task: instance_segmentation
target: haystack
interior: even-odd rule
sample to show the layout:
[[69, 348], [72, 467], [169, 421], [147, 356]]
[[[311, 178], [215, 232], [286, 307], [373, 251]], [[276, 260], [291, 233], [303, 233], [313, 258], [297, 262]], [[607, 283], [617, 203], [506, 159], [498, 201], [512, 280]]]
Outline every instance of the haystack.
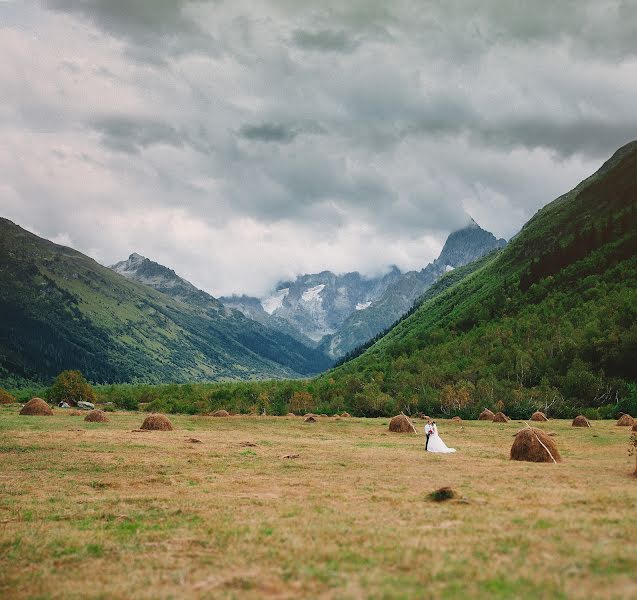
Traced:
[[304, 416], [306, 419], [310, 417], [317, 418], [319, 416], [313, 413], [306, 413]]
[[15, 397], [9, 392], [3, 388], [0, 388], [0, 404], [9, 404], [14, 403], [17, 401]]
[[617, 426], [628, 426], [632, 427], [635, 423], [635, 421], [633, 417], [627, 414], [623, 414], [619, 419], [617, 422]]
[[309, 423], [313, 423], [317, 422], [317, 420], [316, 416], [312, 415], [309, 415], [305, 417], [304, 422]]
[[52, 416], [53, 412], [47, 403], [42, 399], [36, 397], [27, 402], [21, 410], [19, 414], [21, 415], [38, 416]]
[[574, 418], [572, 425], [574, 427], [591, 427], [590, 423], [586, 417], [582, 415], [579, 415]]
[[462, 420], [460, 416], [454, 416], [452, 419], [452, 421], [457, 422], [461, 422]]
[[89, 422], [102, 422], [100, 423], [108, 422], [108, 419], [104, 411], [97, 409], [89, 412], [85, 417], [84, 421]]
[[484, 421], [489, 420], [487, 421], [492, 421], [495, 415], [493, 412], [488, 409], [485, 408], [480, 414], [478, 418], [479, 420]]
[[348, 412], [344, 412], [341, 415], [341, 417], [346, 418], [352, 417], [351, 416]]
[[541, 422], [548, 421], [548, 419], [544, 413], [540, 411], [536, 411], [531, 415], [530, 420], [532, 421]]
[[174, 430], [170, 421], [165, 415], [159, 414], [152, 414], [146, 417], [141, 427], [142, 430], [156, 430], [169, 431]]
[[416, 430], [410, 419], [404, 414], [399, 414], [391, 419], [389, 426], [389, 431], [393, 432], [404, 433], [416, 433]]
[[534, 427], [527, 427], [518, 432], [515, 437], [510, 454], [510, 460], [548, 463], [561, 462], [561, 457], [553, 438], [543, 431]]
[[499, 412], [494, 415], [494, 416], [492, 420], [493, 422], [500, 423], [506, 423], [510, 421], [509, 417], [507, 417], [503, 412]]
[[285, 416], [290, 417], [295, 417], [297, 416], [293, 413], [289, 413]]
[[227, 417], [231, 415], [226, 411], [222, 409], [221, 410], [217, 410], [212, 413], [212, 416], [215, 417]]

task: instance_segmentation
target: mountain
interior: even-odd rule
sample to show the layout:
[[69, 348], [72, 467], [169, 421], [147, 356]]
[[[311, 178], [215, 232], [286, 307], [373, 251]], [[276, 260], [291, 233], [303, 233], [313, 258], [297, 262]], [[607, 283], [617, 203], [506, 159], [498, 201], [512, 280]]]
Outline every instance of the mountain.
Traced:
[[[137, 255], [130, 256], [127, 267], [120, 264], [120, 270], [128, 269], [127, 278], [97, 263], [85, 255], [33, 235], [6, 219], [0, 219], [0, 378], [10, 374], [35, 379], [48, 379], [64, 369], [78, 368], [90, 379], [97, 382], [140, 381], [148, 382], [296, 377], [319, 372], [330, 364], [324, 356], [289, 337], [273, 331], [225, 307], [215, 299], [177, 276], [173, 271]], [[133, 270], [138, 270], [144, 285], [130, 280]]]
[[495, 250], [504, 247], [507, 242], [503, 239], [496, 239], [493, 234], [483, 229], [472, 220], [468, 226], [449, 235], [438, 258], [421, 270], [408, 272], [402, 275], [386, 288], [383, 293], [362, 311], [352, 312], [335, 333], [324, 338], [318, 347], [331, 357], [337, 358], [347, 354], [374, 337], [394, 323], [413, 306], [414, 302], [442, 276], [452, 270], [470, 263]]
[[[351, 313], [362, 310], [382, 295], [385, 290], [401, 276], [401, 272], [394, 266], [388, 273], [378, 277], [367, 278], [356, 272], [337, 275], [329, 271], [299, 276], [294, 280], [279, 283], [273, 293], [262, 299], [243, 297], [239, 300], [236, 296], [220, 299], [228, 306], [236, 307], [247, 315], [269, 324], [273, 320], [286, 323], [316, 345], [323, 337], [336, 331]], [[260, 303], [262, 310], [257, 307]]]
[[300, 330], [286, 320], [274, 314], [270, 314], [264, 309], [261, 299], [245, 295], [232, 295], [234, 296], [220, 297], [219, 300], [227, 307], [239, 311], [247, 317], [262, 324], [271, 329], [273, 329], [290, 336], [308, 347], [313, 348], [317, 346], [316, 342], [303, 334]]
[[548, 407], [554, 415], [571, 416], [586, 407], [611, 407], [610, 416], [627, 403], [637, 409], [637, 208], [637, 141], [618, 150], [598, 171], [571, 191], [542, 208], [500, 252], [488, 255], [457, 278], [454, 271], [430, 288], [420, 306], [365, 352], [320, 378], [324, 392], [318, 394], [319, 401], [329, 398], [352, 398], [352, 408], [362, 415], [413, 409], [474, 416], [485, 406], [527, 416], [532, 409]]

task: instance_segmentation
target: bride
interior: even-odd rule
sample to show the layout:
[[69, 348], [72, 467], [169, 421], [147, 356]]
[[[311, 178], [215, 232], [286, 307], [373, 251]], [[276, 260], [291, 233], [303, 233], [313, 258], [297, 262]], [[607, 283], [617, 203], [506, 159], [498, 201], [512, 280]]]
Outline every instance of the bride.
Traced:
[[427, 451], [437, 453], [451, 453], [456, 452], [456, 448], [448, 448], [439, 435], [435, 420], [432, 424], [432, 432], [429, 437], [429, 440], [427, 446]]

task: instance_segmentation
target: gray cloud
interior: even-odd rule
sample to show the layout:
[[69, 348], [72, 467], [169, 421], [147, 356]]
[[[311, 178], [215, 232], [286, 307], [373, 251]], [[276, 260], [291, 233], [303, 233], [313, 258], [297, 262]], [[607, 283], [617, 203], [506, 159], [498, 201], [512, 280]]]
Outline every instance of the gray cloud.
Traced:
[[94, 129], [102, 133], [102, 142], [109, 148], [123, 152], [136, 153], [153, 144], [166, 144], [177, 147], [182, 145], [183, 140], [174, 127], [162, 122], [146, 119], [111, 116], [94, 119], [90, 125]]
[[358, 44], [358, 42], [350, 38], [345, 31], [337, 31], [325, 30], [315, 31], [297, 30], [293, 32], [292, 39], [295, 45], [306, 50], [326, 52], [351, 52]]
[[263, 123], [258, 125], [245, 125], [241, 127], [239, 134], [246, 139], [255, 141], [289, 143], [298, 135], [298, 132], [290, 127], [279, 123]]
[[423, 4], [412, 0], [390, 3], [374, 0], [328, 1], [313, 5], [285, 0], [137, 0], [28, 0], [0, 3], [0, 78], [4, 88], [0, 111], [0, 172], [0, 213], [45, 235], [67, 240], [107, 264], [117, 261], [135, 249], [167, 264], [213, 293], [262, 292], [282, 277], [324, 269], [378, 272], [394, 262], [403, 268], [420, 268], [435, 256], [448, 232], [466, 222], [466, 211], [499, 236], [510, 237], [542, 205], [577, 184], [623, 143], [637, 136], [637, 6], [620, 0], [569, 0], [503, 7], [500, 0], [449, 0]]

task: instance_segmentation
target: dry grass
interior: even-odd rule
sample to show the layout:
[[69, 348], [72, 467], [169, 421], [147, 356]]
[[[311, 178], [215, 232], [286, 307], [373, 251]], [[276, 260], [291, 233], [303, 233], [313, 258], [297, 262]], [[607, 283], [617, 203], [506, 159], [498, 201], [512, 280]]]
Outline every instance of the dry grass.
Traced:
[[[459, 450], [451, 456], [424, 453], [424, 436], [399, 436], [387, 432], [388, 419], [325, 420], [311, 428], [298, 419], [264, 417], [221, 419], [171, 416], [176, 430], [161, 433], [133, 431], [142, 417], [136, 413], [110, 413], [108, 423], [95, 424], [67, 419], [60, 413], [46, 419], [23, 419], [7, 406], [0, 411], [0, 598], [422, 598], [425, 584], [430, 598], [637, 598], [637, 485], [633, 476], [634, 460], [627, 453], [628, 432], [611, 422], [595, 422], [594, 429], [572, 429], [570, 421], [551, 420], [564, 462], [557, 465], [509, 461], [509, 448], [520, 423], [493, 425], [489, 422], [438, 423], [444, 441]], [[446, 485], [459, 496], [444, 503], [432, 502], [428, 495]]]

